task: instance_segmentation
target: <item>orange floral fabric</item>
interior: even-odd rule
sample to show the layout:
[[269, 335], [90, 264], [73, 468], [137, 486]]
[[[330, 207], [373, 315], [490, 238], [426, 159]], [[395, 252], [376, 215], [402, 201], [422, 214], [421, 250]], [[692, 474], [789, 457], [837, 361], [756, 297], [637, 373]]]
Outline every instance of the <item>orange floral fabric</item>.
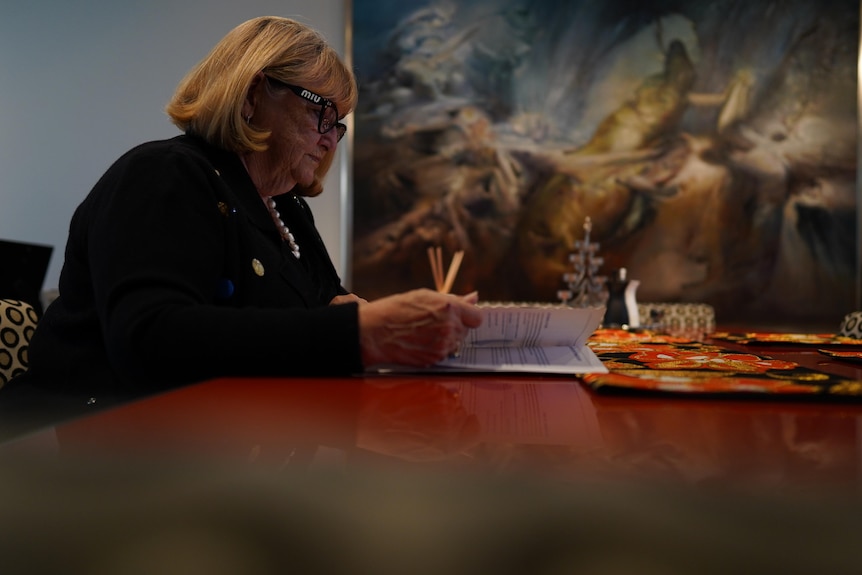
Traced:
[[862, 381], [855, 381], [813, 370], [789, 361], [724, 349], [716, 345], [646, 332], [599, 329], [593, 335], [587, 343], [610, 371], [606, 374], [588, 374], [583, 376], [584, 383], [599, 391], [651, 391], [682, 393], [813, 395], [820, 394], [862, 397]]

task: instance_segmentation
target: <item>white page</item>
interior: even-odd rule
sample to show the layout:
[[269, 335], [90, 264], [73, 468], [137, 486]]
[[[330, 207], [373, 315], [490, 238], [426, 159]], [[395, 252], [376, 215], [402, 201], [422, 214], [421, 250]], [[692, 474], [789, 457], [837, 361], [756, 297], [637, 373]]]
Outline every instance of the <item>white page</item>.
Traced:
[[564, 374], [607, 373], [607, 369], [590, 348], [585, 345], [578, 346], [526, 347], [522, 348], [510, 347], [469, 347], [464, 349], [458, 357], [451, 357], [439, 363], [435, 367], [447, 370], [472, 370], [494, 372], [555, 373]]
[[466, 346], [518, 347], [541, 346], [581, 346], [600, 324], [604, 316], [605, 308], [574, 308], [566, 306], [526, 306], [495, 304], [484, 304], [479, 306], [483, 319], [482, 325], [470, 330], [465, 341]]

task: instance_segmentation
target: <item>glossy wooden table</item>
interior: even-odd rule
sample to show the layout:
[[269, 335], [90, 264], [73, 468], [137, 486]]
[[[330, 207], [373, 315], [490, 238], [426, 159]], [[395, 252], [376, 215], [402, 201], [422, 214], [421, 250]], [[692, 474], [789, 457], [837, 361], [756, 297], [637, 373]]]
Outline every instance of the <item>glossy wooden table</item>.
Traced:
[[[225, 378], [185, 387], [69, 422], [0, 448], [0, 508], [15, 537], [0, 537], [0, 555], [15, 574], [48, 572], [137, 573], [146, 565], [159, 572], [277, 574], [288, 572], [410, 574], [609, 572], [690, 573], [862, 573], [858, 542], [862, 534], [862, 465], [862, 403], [785, 399], [702, 399], [678, 396], [616, 396], [596, 394], [573, 378], [488, 375], [415, 376], [275, 379]], [[772, 350], [770, 354], [862, 381], [862, 372], [853, 364], [830, 361], [815, 352]], [[14, 457], [39, 453], [84, 466], [58, 467], [42, 460], [20, 467], [9, 464]]]
[[[406, 466], [536, 473], [566, 480], [591, 476], [776, 488], [839, 487], [856, 491], [862, 480], [862, 402], [769, 397], [746, 399], [700, 399], [692, 396], [602, 395], [589, 390], [572, 377], [482, 374], [478, 375], [412, 375], [329, 378], [224, 378], [182, 388], [64, 424], [27, 441], [32, 444], [57, 442], [63, 452], [252, 461], [272, 466], [329, 464], [379, 467]], [[862, 382], [862, 370], [856, 364], [835, 361], [813, 351], [771, 349], [771, 355]]]

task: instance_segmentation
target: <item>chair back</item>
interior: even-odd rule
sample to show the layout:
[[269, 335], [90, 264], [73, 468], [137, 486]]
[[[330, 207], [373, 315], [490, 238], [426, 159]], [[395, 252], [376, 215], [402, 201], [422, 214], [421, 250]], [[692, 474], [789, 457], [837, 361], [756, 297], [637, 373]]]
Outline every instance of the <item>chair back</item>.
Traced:
[[9, 299], [23, 301], [33, 306], [38, 314], [42, 314], [42, 289], [53, 251], [53, 246], [0, 239], [0, 263], [3, 267], [3, 273], [0, 277], [0, 299]]
[[38, 316], [34, 307], [26, 302], [10, 299], [0, 299], [0, 389], [14, 377], [25, 372], [29, 366], [29, 344], [36, 327]]

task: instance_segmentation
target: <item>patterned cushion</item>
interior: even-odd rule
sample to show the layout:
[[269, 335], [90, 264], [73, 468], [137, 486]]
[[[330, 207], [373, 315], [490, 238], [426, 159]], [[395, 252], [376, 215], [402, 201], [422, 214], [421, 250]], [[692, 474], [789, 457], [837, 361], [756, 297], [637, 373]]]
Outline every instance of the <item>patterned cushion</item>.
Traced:
[[0, 388], [11, 379], [27, 370], [29, 363], [28, 352], [29, 346], [38, 318], [36, 311], [31, 305], [18, 300], [0, 299]]
[[851, 337], [857, 339], [862, 339], [862, 311], [856, 311], [850, 313], [845, 316], [840, 326], [838, 335], [842, 336]]

